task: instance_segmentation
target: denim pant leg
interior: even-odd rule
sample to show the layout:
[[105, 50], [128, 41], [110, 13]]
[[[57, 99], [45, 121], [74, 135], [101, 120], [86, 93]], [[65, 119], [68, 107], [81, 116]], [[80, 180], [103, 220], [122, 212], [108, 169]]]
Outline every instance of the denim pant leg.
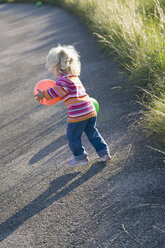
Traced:
[[85, 151], [84, 147], [82, 146], [81, 137], [83, 132], [86, 125], [86, 122], [84, 121], [80, 121], [82, 122], [68, 123], [67, 128], [67, 134], [68, 144], [70, 149], [74, 156], [77, 161], [84, 159], [87, 157], [87, 153]]
[[103, 155], [109, 154], [109, 150], [108, 146], [103, 138], [99, 132], [96, 127], [96, 117], [92, 117], [94, 118], [90, 118], [87, 125], [86, 126], [84, 130], [91, 144], [92, 144], [96, 151], [99, 156], [105, 156]]

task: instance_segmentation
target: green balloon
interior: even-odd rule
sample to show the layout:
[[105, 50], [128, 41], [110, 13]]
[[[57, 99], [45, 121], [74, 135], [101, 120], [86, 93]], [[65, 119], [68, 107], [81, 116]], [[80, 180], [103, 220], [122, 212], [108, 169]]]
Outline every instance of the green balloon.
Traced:
[[91, 97], [90, 98], [90, 99], [94, 105], [95, 109], [98, 114], [99, 111], [99, 104], [96, 99], [95, 99]]
[[37, 2], [36, 3], [36, 7], [40, 7], [42, 4], [43, 3], [39, 1]]

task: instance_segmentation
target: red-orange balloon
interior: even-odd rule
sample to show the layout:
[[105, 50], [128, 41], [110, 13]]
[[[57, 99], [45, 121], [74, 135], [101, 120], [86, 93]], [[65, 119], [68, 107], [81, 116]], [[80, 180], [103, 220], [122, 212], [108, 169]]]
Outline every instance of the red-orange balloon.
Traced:
[[[55, 86], [55, 82], [52, 80], [48, 79], [44, 79], [44, 80], [39, 81], [36, 85], [34, 89], [34, 95], [37, 95], [38, 94], [38, 90], [37, 92], [38, 88], [41, 92], [42, 91], [46, 90]], [[48, 105], [52, 105], [57, 103], [58, 102], [62, 100], [60, 97], [54, 98], [50, 100], [47, 100], [44, 96], [43, 101], [43, 102], [40, 101], [41, 104]]]

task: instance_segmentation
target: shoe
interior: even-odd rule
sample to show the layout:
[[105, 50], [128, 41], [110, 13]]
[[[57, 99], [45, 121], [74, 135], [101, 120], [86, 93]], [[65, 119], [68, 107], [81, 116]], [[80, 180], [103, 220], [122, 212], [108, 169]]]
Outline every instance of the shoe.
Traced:
[[80, 166], [84, 166], [88, 164], [88, 159], [87, 158], [83, 160], [77, 161], [76, 161], [74, 157], [72, 160], [68, 161], [68, 164], [72, 167]]
[[96, 160], [99, 162], [105, 162], [111, 159], [111, 156], [109, 155], [105, 155], [100, 157]]

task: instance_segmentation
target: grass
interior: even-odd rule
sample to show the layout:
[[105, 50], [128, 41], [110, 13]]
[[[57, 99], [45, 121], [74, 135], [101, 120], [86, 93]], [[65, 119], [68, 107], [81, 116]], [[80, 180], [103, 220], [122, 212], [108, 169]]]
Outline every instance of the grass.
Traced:
[[[143, 113], [143, 118], [141, 123], [145, 130], [149, 135], [153, 135], [165, 148], [165, 12], [165, 0], [91, 0], [44, 0], [41, 2], [63, 6], [81, 17], [82, 20], [87, 24], [93, 34], [94, 33], [98, 38], [102, 47], [106, 50], [108, 54], [115, 57], [123, 67], [124, 71], [127, 73], [130, 85], [139, 87], [143, 93], [141, 96], [141, 103], [146, 109]], [[28, 2], [34, 2], [34, 0], [25, 0]], [[21, 0], [17, 0], [17, 2], [25, 2]]]

